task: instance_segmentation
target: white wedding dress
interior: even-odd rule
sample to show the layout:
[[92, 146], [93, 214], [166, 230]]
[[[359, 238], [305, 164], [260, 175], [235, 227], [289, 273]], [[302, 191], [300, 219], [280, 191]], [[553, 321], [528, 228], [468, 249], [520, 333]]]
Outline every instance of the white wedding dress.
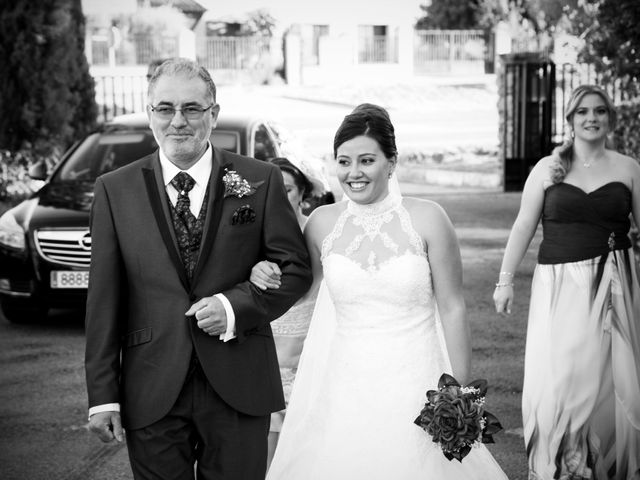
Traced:
[[447, 460], [440, 449], [423, 430], [413, 423], [425, 403], [427, 389], [434, 389], [441, 374], [451, 370], [436, 310], [429, 263], [422, 240], [412, 227], [410, 218], [399, 194], [390, 194], [381, 202], [371, 205], [360, 205], [350, 201], [321, 247], [325, 285], [321, 288], [276, 452], [267, 476], [267, 480], [473, 480], [494, 480], [507, 478], [484, 445], [474, 449], [462, 462]]

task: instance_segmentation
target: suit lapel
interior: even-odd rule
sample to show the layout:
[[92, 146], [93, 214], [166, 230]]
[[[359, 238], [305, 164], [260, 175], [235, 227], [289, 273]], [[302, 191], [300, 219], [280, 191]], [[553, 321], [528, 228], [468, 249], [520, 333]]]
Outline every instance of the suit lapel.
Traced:
[[142, 171], [149, 201], [153, 211], [155, 219], [171, 260], [178, 274], [182, 284], [187, 292], [189, 289], [189, 282], [181, 259], [178, 251], [177, 240], [173, 229], [171, 215], [167, 201], [166, 194], [159, 159], [157, 151], [151, 158], [151, 165], [147, 167], [143, 167]]
[[208, 188], [209, 189], [207, 213], [203, 230], [203, 236], [201, 244], [197, 263], [193, 277], [192, 285], [195, 285], [199, 276], [211, 253], [213, 245], [219, 226], [223, 209], [224, 187], [222, 179], [225, 169], [232, 169], [232, 165], [226, 161], [226, 156], [222, 150], [214, 147], [212, 154], [212, 170]]

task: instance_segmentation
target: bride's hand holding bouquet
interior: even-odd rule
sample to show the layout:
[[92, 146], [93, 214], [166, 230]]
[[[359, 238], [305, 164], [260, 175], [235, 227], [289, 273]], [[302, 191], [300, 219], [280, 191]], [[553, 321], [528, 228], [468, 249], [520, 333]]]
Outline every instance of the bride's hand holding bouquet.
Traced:
[[437, 390], [428, 390], [427, 395], [427, 402], [414, 423], [424, 429], [441, 448], [445, 456], [449, 460], [456, 459], [460, 461], [469, 454], [473, 446], [482, 443], [494, 443], [493, 435], [503, 428], [495, 416], [485, 410], [484, 405], [488, 386], [486, 380], [475, 380], [464, 386], [460, 385], [454, 377], [445, 373], [440, 377]]

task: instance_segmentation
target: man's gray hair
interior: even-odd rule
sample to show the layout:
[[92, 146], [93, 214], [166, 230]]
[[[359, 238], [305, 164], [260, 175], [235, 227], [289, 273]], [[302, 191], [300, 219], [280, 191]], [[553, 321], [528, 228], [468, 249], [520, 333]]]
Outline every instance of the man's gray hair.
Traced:
[[207, 69], [196, 62], [185, 58], [171, 58], [163, 62], [155, 71], [149, 81], [148, 86], [148, 98], [150, 98], [153, 91], [158, 80], [161, 76], [184, 76], [188, 78], [199, 78], [204, 81], [214, 103], [216, 102], [216, 86]]

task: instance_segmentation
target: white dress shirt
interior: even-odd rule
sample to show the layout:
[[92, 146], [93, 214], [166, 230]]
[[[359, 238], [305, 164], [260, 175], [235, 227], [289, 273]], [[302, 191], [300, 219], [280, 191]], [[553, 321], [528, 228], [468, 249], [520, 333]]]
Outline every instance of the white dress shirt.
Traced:
[[[195, 181], [195, 185], [188, 194], [190, 202], [190, 211], [197, 218], [200, 213], [209, 182], [209, 178], [212, 170], [212, 146], [209, 144], [206, 151], [198, 161], [186, 171]], [[179, 172], [183, 171], [170, 161], [160, 148], [159, 153], [163, 179], [166, 191], [173, 206], [175, 207], [179, 192], [171, 185], [171, 181]], [[235, 315], [232, 306], [226, 297], [222, 293], [213, 295], [220, 300], [225, 310], [227, 319], [227, 329], [225, 333], [220, 335], [220, 339], [225, 342], [235, 338]], [[94, 414], [107, 411], [120, 411], [120, 407], [119, 403], [112, 403], [95, 406], [89, 409], [89, 417]]]

